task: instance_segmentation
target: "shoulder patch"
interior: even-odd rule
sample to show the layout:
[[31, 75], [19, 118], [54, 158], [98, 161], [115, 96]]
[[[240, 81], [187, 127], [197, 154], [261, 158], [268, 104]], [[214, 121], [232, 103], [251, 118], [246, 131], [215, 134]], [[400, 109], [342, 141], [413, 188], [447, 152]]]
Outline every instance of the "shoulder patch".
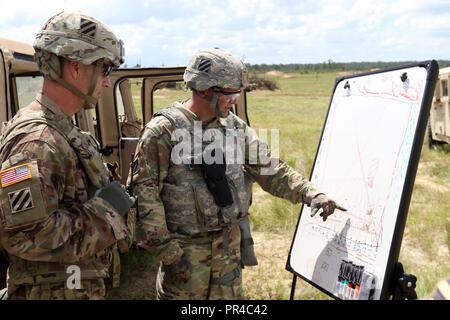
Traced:
[[8, 193], [8, 196], [12, 214], [13, 214], [26, 210], [34, 208], [31, 190], [30, 190], [31, 189], [28, 187], [14, 191]]
[[4, 226], [6, 230], [27, 226], [47, 218], [52, 211], [48, 208], [43, 196], [41, 182], [37, 162], [33, 160], [1, 171], [0, 172], [1, 183], [0, 194], [0, 221]]
[[31, 164], [29, 163], [28, 163], [20, 165], [0, 171], [0, 177], [1, 187], [4, 188], [13, 185], [22, 181], [27, 180], [32, 178]]

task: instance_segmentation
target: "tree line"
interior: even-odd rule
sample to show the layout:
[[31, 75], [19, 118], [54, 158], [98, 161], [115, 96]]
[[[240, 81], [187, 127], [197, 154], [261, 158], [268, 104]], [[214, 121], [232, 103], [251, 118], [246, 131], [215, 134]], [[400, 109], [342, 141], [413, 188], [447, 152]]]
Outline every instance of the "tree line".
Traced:
[[[392, 61], [388, 62], [384, 61], [370, 62], [335, 62], [330, 59], [328, 61], [320, 63], [308, 64], [294, 63], [296, 64], [247, 64], [248, 70], [256, 72], [265, 72], [274, 70], [284, 72], [303, 72], [307, 73], [310, 72], [333, 71], [365, 71], [374, 69], [395, 67], [411, 63], [416, 63], [419, 61]], [[440, 68], [442, 68], [450, 66], [450, 60], [437, 60]]]

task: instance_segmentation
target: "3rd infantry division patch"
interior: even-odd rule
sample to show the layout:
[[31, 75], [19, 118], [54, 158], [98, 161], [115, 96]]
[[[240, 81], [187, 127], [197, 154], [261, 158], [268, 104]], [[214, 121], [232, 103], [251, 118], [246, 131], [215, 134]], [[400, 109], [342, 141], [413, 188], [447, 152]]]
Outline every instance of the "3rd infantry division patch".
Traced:
[[32, 198], [31, 191], [29, 187], [28, 187], [8, 193], [9, 200], [12, 211], [12, 213], [16, 213], [33, 208], [33, 203]]

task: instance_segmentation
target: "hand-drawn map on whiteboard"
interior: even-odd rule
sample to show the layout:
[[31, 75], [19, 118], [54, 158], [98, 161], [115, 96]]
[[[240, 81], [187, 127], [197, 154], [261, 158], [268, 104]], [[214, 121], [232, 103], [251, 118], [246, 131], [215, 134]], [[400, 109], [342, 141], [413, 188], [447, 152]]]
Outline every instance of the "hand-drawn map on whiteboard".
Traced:
[[[341, 79], [336, 85], [327, 116], [311, 177], [311, 181], [323, 192], [347, 209], [346, 213], [338, 210], [324, 222], [319, 216], [310, 217], [311, 209], [304, 205], [294, 238], [288, 263], [292, 271], [317, 287], [337, 298], [346, 299], [380, 299], [391, 252], [402, 201], [409, 201], [413, 182], [408, 180], [408, 167], [414, 166], [412, 181], [417, 167], [419, 154], [412, 154], [413, 148], [422, 143], [434, 82], [429, 80], [429, 68], [419, 65]], [[355, 287], [367, 285], [366, 296], [357, 294]], [[402, 235], [407, 212], [403, 212], [403, 224], [399, 231]], [[412, 185], [404, 189], [407, 183]]]

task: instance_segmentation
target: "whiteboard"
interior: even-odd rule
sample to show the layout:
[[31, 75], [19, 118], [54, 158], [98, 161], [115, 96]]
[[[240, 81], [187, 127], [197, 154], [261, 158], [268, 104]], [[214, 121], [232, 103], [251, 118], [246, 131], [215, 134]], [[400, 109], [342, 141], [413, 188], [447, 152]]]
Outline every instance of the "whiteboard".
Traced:
[[[394, 266], [397, 261], [413, 185], [438, 71], [437, 62], [432, 61], [337, 79], [312, 171], [311, 180], [319, 189], [347, 209], [346, 213], [338, 210], [324, 222], [318, 214], [311, 218], [311, 207], [302, 207], [287, 263], [287, 269], [331, 296], [341, 299], [387, 299]], [[346, 272], [352, 269], [352, 276], [348, 273], [348, 280], [354, 284], [349, 286], [339, 276]], [[367, 295], [362, 294], [364, 284]], [[364, 270], [365, 282], [361, 278]]]

